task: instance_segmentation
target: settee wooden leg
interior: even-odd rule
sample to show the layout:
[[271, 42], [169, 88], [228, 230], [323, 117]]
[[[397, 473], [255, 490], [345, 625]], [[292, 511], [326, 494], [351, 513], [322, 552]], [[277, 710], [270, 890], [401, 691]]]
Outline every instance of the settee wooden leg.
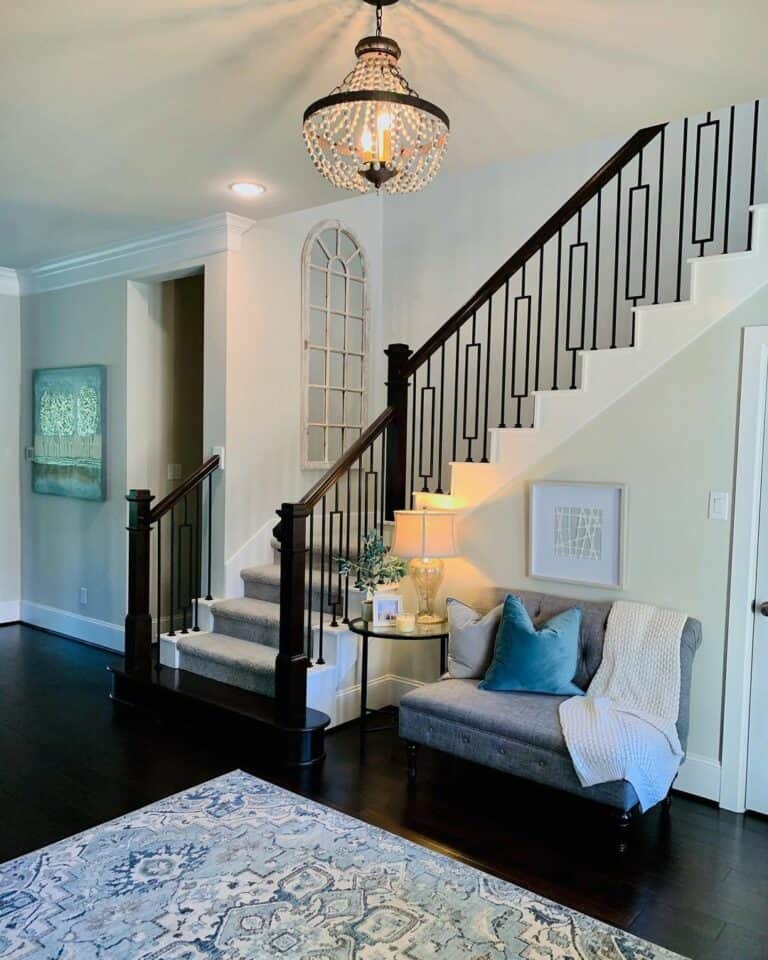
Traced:
[[616, 849], [618, 853], [622, 855], [626, 853], [629, 847], [629, 831], [632, 820], [632, 812], [620, 810], [615, 813], [616, 840], [617, 844]]
[[411, 742], [406, 743], [407, 762], [408, 780], [409, 784], [414, 784], [417, 776], [417, 764], [418, 744]]

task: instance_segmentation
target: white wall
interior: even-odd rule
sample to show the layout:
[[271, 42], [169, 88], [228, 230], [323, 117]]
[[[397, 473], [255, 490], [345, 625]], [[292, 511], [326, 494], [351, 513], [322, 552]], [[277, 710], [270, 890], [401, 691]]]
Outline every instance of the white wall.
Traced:
[[18, 294], [0, 294], [0, 409], [3, 413], [3, 424], [0, 442], [0, 623], [19, 620], [21, 590], [20, 557], [20, 418], [21, 384], [20, 304]]
[[226, 551], [229, 593], [236, 587], [241, 566], [269, 559], [269, 532], [277, 521], [275, 511], [281, 503], [302, 497], [320, 474], [301, 469], [302, 327], [302, 247], [309, 232], [321, 221], [338, 220], [355, 234], [365, 251], [369, 273], [369, 415], [374, 416], [383, 408], [385, 398], [383, 349], [389, 340], [381, 308], [380, 266], [382, 254], [381, 202], [374, 197], [364, 197], [257, 222], [244, 238], [241, 252], [230, 254], [230, 283], [228, 289], [226, 354], [226, 411], [227, 459], [226, 482]]

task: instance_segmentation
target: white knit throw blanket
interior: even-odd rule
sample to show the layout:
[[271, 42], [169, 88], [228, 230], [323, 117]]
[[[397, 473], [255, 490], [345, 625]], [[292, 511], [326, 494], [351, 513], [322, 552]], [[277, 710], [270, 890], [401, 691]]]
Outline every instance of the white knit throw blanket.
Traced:
[[559, 711], [565, 741], [578, 777], [583, 787], [625, 779], [633, 786], [643, 812], [663, 799], [669, 791], [683, 756], [676, 726], [680, 693], [680, 647], [681, 635], [687, 618], [685, 614], [644, 604], [618, 601], [613, 606], [608, 619], [602, 661], [584, 697], [575, 697], [562, 702]]

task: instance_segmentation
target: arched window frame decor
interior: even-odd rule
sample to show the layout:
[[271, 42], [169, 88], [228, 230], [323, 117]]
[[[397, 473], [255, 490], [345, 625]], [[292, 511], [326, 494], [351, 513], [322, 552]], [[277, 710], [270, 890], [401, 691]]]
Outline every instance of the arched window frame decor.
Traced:
[[314, 227], [305, 241], [302, 258], [302, 291], [303, 372], [302, 385], [302, 465], [304, 469], [326, 469], [358, 438], [367, 421], [368, 278], [365, 252], [355, 234], [340, 221], [322, 221]]

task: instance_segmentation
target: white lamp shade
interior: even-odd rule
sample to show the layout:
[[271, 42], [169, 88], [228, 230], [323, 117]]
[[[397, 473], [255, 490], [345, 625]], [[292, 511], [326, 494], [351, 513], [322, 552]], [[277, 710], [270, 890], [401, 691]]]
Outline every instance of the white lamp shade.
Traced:
[[395, 528], [391, 551], [392, 555], [405, 559], [414, 558], [446, 558], [459, 555], [455, 529], [456, 513], [451, 511], [414, 510], [416, 511], [395, 511]]

